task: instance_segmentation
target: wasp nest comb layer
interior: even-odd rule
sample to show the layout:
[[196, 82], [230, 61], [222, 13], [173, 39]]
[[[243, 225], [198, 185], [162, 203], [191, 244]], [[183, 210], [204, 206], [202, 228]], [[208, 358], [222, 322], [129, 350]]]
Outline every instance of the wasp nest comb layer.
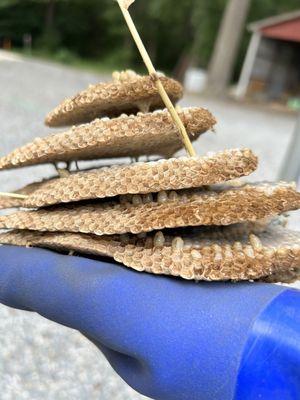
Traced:
[[[0, 169], [6, 169], [43, 163], [52, 162], [104, 158], [135, 156], [157, 154], [167, 156], [173, 155], [177, 151], [182, 148], [182, 143], [177, 130], [168, 111], [164, 110], [150, 113], [127, 116], [127, 115], [112, 119], [97, 119], [91, 123], [75, 127], [68, 131], [55, 134], [45, 138], [36, 138], [33, 142], [21, 147], [4, 157], [0, 159]], [[209, 111], [201, 108], [185, 108], [179, 114], [192, 140], [197, 139], [201, 133], [213, 128], [216, 121]]]
[[70, 174], [68, 177], [55, 179], [43, 183], [42, 187], [34, 191], [25, 199], [22, 206], [29, 208], [45, 206], [76, 201], [117, 196], [123, 194], [142, 194], [164, 190], [174, 190], [190, 188], [219, 183], [247, 175], [254, 171], [257, 166], [257, 158], [249, 149], [242, 150], [228, 150], [205, 157], [177, 158], [148, 162], [142, 162], [119, 166], [105, 167], [95, 170]]
[[286, 274], [292, 274], [300, 264], [300, 234], [280, 227], [273, 228], [269, 227], [266, 231], [256, 234], [250, 233], [247, 225], [243, 233], [241, 227], [218, 228], [199, 229], [185, 236], [165, 235], [161, 232], [141, 238], [131, 237], [121, 239], [115, 235], [111, 237], [69, 233], [41, 233], [25, 231], [13, 231], [0, 235], [0, 242], [4, 244], [44, 247], [60, 250], [71, 251], [88, 254], [109, 256], [135, 270], [158, 274], [177, 276], [187, 279], [214, 281], [223, 280], [255, 280], [270, 276], [274, 279], [277, 273], [281, 278]]
[[[77, 173], [70, 174], [69, 178], [75, 176], [76, 180], [82, 180], [82, 174], [89, 174], [87, 179], [92, 179], [92, 183], [99, 188], [101, 180], [107, 181], [105, 185], [107, 192], [103, 193], [103, 189], [97, 198], [109, 197], [121, 194], [133, 193], [144, 193], [157, 192], [161, 190], [174, 190], [199, 186], [197, 181], [204, 185], [209, 184], [202, 181], [209, 182], [211, 184], [237, 178], [244, 175], [248, 175], [257, 168], [257, 158], [250, 150], [244, 149], [242, 150], [229, 150], [215, 154], [200, 158], [181, 158], [165, 160], [161, 160], [157, 162], [137, 163], [130, 165], [107, 167], [96, 170], [81, 172], [80, 177]], [[28, 185], [14, 192], [18, 194], [22, 194], [30, 196], [29, 200], [23, 199], [3, 197], [0, 196], [0, 209], [24, 207], [25, 208], [34, 208], [49, 204], [34, 205], [34, 198], [36, 192], [39, 196], [52, 185], [57, 186], [61, 189], [62, 179], [56, 176], [45, 180]], [[200, 177], [195, 177], [191, 180], [188, 175], [189, 167], [194, 167], [197, 164], [199, 168], [203, 166]], [[158, 180], [163, 177], [166, 168], [170, 176], [170, 180], [164, 179], [161, 185]], [[111, 179], [115, 194], [109, 194], [107, 187], [109, 184], [108, 179]], [[89, 188], [84, 187], [84, 191], [86, 195], [85, 200], [89, 198], [87, 192]], [[212, 169], [213, 175], [209, 169], [213, 163], [216, 167]], [[173, 167], [176, 175], [171, 177]], [[135, 175], [137, 179], [137, 184], [133, 184]], [[184, 177], [181, 183], [179, 180], [179, 176]], [[126, 174], [126, 182], [121, 181]], [[233, 166], [234, 171], [230, 172], [229, 169]], [[180, 173], [181, 164], [184, 170]], [[151, 173], [155, 180], [152, 182], [151, 177]], [[218, 180], [213, 182], [214, 175]], [[215, 171], [219, 165], [220, 171]], [[132, 179], [131, 184], [127, 183]]]
[[117, 201], [92, 204], [60, 206], [34, 211], [23, 211], [0, 217], [0, 228], [13, 229], [23, 229], [39, 231], [53, 231], [89, 233], [99, 235], [123, 234], [129, 232], [135, 234], [168, 228], [205, 225], [226, 225], [249, 221], [255, 221], [267, 218], [292, 210], [300, 208], [300, 193], [296, 192], [293, 185], [281, 183], [276, 185], [268, 184], [247, 185], [236, 188], [227, 187], [208, 191], [193, 190], [177, 192], [173, 191], [169, 192], [162, 191], [157, 194], [135, 195], [124, 195]]
[[[95, 84], [71, 98], [64, 101], [51, 112], [47, 116], [45, 121], [46, 125], [53, 127], [70, 125], [87, 122], [102, 116], [117, 116], [123, 113], [131, 114], [140, 111], [145, 112], [165, 107], [153, 79], [149, 76], [140, 76], [131, 71], [113, 74], [114, 82]], [[161, 76], [160, 79], [171, 100], [175, 103], [183, 96], [183, 89], [180, 83], [167, 77]]]

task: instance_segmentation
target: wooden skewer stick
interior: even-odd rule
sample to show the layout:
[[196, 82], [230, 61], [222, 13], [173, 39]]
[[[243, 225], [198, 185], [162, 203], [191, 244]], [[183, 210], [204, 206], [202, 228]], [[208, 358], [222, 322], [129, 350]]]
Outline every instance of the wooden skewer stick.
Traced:
[[188, 154], [192, 157], [196, 156], [196, 153], [193, 147], [184, 125], [179, 116], [176, 110], [159, 78], [147, 51], [136, 28], [128, 9], [135, 0], [116, 0], [119, 5], [126, 22], [140, 53], [151, 77], [155, 80], [155, 83], [162, 99], [167, 108], [171, 115], [174, 122], [178, 128], [182, 138], [182, 140]]
[[20, 194], [14, 193], [12, 193], [0, 192], [0, 197], [6, 197], [20, 199], [26, 199], [30, 196], [27, 195]]

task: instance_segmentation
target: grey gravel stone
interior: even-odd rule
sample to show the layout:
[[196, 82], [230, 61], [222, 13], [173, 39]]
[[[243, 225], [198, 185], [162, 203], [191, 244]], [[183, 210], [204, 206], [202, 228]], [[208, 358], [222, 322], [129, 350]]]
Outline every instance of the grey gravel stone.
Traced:
[[[79, 333], [45, 320], [37, 315], [13, 310], [0, 305], [0, 386], [1, 400], [38, 400], [42, 399], [57, 400], [92, 399], [111, 400], [141, 400], [146, 398], [134, 392], [115, 374], [99, 351]], [[44, 136], [53, 131], [43, 125], [44, 116], [64, 98], [73, 94], [91, 84], [107, 78], [40, 61], [13, 59], [0, 51], [0, 113], [1, 129], [0, 156], [38, 136]], [[196, 149], [199, 154], [231, 147], [251, 147], [260, 158], [260, 168], [250, 179], [275, 179], [292, 134], [295, 120], [294, 116], [265, 111], [250, 107], [187, 95], [182, 104], [205, 106], [213, 112], [219, 121], [216, 134], [208, 133], [200, 138], [196, 144]], [[54, 173], [54, 167], [48, 166], [31, 167], [0, 173], [1, 190], [10, 191], [38, 179]], [[292, 218], [292, 227], [300, 229], [300, 216], [298, 211]]]

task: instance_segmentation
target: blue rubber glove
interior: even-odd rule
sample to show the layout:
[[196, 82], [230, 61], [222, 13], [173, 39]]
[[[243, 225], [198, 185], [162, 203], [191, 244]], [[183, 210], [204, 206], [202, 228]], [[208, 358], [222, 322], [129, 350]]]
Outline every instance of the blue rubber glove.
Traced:
[[121, 266], [77, 257], [63, 256], [47, 250], [1, 246], [0, 251], [0, 301], [9, 306], [25, 310], [34, 311], [51, 320], [80, 331], [94, 342], [107, 358], [114, 369], [127, 383], [142, 394], [158, 400], [192, 400], [273, 399], [295, 400], [300, 398], [300, 332], [300, 292], [278, 286], [264, 284], [196, 283], [173, 278], [162, 277], [136, 272]]

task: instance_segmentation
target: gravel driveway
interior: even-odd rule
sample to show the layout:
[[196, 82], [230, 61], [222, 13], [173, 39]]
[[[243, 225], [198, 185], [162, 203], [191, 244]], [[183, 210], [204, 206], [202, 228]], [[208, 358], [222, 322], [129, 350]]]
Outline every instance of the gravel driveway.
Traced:
[[[133, 391], [114, 373], [100, 353], [84, 338], [78, 333], [50, 322], [38, 316], [0, 306], [0, 386], [1, 400], [17, 399], [22, 400], [28, 399], [33, 400], [48, 399], [54, 400], [72, 399], [131, 400], [146, 399]], [[0, 111], [1, 129], [0, 156], [33, 138], [49, 134], [51, 130], [43, 125], [44, 117], [59, 101], [92, 83], [97, 82], [104, 77], [42, 62], [27, 60], [0, 52]], [[251, 147], [261, 158], [259, 171], [254, 174], [252, 179], [275, 179], [282, 161], [294, 127], [295, 117], [250, 107], [192, 96], [187, 96], [183, 104], [206, 106], [214, 113], [219, 121], [216, 134], [208, 133], [197, 141], [196, 148], [200, 155], [208, 151], [232, 147]], [[1, 190], [15, 190], [20, 186], [54, 172], [53, 166], [26, 168], [14, 171], [0, 173]], [[300, 226], [299, 212], [293, 214], [292, 226]]]

